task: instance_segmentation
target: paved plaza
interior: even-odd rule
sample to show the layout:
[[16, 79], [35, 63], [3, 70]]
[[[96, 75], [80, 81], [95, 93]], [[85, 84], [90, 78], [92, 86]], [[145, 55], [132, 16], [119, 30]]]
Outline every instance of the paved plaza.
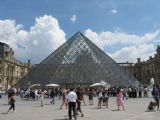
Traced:
[[[77, 116], [77, 120], [159, 120], [160, 118], [160, 111], [156, 110], [148, 113], [147, 109], [148, 103], [152, 100], [154, 99], [150, 98], [141, 98], [131, 99], [125, 100], [125, 102], [126, 110], [122, 111], [116, 111], [117, 107], [115, 103], [115, 99], [114, 97], [110, 97], [109, 102], [109, 108], [106, 109], [104, 105], [102, 109], [97, 109], [97, 99], [95, 96], [94, 101], [94, 105], [89, 107], [88, 102], [88, 98], [89, 97], [85, 96], [86, 106], [82, 103], [82, 108], [84, 115], [84, 117]], [[0, 120], [49, 120], [68, 120], [67, 110], [64, 105], [62, 110], [59, 109], [62, 101], [57, 98], [56, 99], [55, 104], [50, 105], [50, 100], [48, 99], [45, 100], [45, 106], [43, 107], [40, 106], [40, 101], [35, 101], [31, 100], [27, 101], [21, 100], [18, 96], [16, 99], [16, 112], [14, 112], [10, 111], [9, 114], [6, 114], [6, 110], [7, 111], [9, 107], [7, 104], [7, 96], [3, 96], [3, 97], [0, 101]]]

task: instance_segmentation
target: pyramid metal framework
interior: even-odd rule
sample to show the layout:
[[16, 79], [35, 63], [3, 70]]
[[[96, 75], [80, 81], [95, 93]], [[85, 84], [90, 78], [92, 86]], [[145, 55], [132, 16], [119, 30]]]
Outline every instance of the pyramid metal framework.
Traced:
[[138, 80], [125, 71], [110, 57], [98, 47], [87, 38], [82, 34], [82, 33], [78, 32], [74, 35], [67, 41], [61, 46], [57, 49], [33, 69], [28, 76], [27, 76], [18, 83], [21, 86], [28, 86], [32, 84], [40, 84], [43, 86], [47, 84], [54, 83], [56, 83], [62, 85], [67, 85], [65, 84], [74, 85], [88, 85], [92, 84], [96, 82], [104, 81], [108, 83], [112, 86], [123, 86], [136, 85], [136, 87], [139, 83]]

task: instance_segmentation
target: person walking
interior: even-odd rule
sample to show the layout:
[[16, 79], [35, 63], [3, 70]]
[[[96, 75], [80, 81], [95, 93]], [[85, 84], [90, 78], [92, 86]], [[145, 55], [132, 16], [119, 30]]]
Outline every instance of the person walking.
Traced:
[[15, 94], [13, 93], [10, 97], [10, 102], [9, 100], [10, 107], [8, 111], [6, 112], [9, 113], [9, 112], [12, 108], [15, 113], [15, 100], [16, 102], [15, 98]]
[[55, 90], [53, 88], [50, 94], [51, 101], [50, 102], [51, 104], [55, 104], [54, 95], [55, 97]]
[[61, 110], [64, 104], [66, 106], [66, 110], [68, 105], [67, 104], [66, 97], [68, 93], [68, 90], [66, 89], [64, 89], [62, 95], [62, 103], [60, 107]]
[[118, 88], [116, 98], [117, 96], [116, 101], [116, 102], [118, 109], [119, 112], [120, 110], [120, 106], [124, 107], [123, 108], [123, 110], [125, 110], [124, 103], [123, 90], [124, 89]]
[[159, 109], [159, 89], [158, 91], [159, 85], [155, 85], [153, 86], [153, 90], [152, 94], [154, 98], [154, 101], [155, 99], [157, 106], [158, 111]]
[[108, 108], [108, 104], [109, 96], [109, 90], [105, 89], [104, 89], [102, 93], [104, 101], [103, 100], [103, 105], [107, 107], [105, 108]]
[[45, 106], [44, 105], [44, 101], [45, 95], [44, 90], [40, 90], [39, 92], [40, 96], [41, 107]]
[[88, 92], [89, 105], [93, 105], [93, 91], [91, 87]]
[[69, 107], [68, 112], [69, 116], [69, 120], [72, 120], [72, 111], [73, 109], [73, 113], [75, 120], [77, 119], [76, 116], [76, 104], [77, 96], [75, 92], [73, 90], [75, 89], [71, 88], [70, 91], [66, 97], [66, 98], [68, 102]]
[[103, 97], [102, 92], [102, 88], [99, 88], [98, 95], [98, 109], [101, 109]]
[[83, 99], [83, 92], [81, 88], [79, 87], [76, 92], [77, 98], [77, 110], [76, 108], [77, 112], [76, 110], [77, 113], [75, 114], [78, 114], [78, 110], [81, 114], [81, 118], [82, 117], [85, 115], [82, 113], [81, 104], [81, 103]]

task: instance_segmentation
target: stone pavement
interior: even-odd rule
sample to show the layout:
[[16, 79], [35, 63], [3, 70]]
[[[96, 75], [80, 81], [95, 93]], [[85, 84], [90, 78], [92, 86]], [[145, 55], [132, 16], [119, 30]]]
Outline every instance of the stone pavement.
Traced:
[[[82, 104], [82, 108], [84, 115], [84, 117], [77, 116], [77, 120], [110, 120], [160, 120], [160, 111], [156, 110], [151, 112], [146, 111], [148, 105], [151, 100], [154, 100], [151, 98], [141, 98], [131, 99], [125, 100], [125, 102], [126, 110], [122, 111], [116, 111], [117, 107], [115, 103], [115, 98], [113, 97], [112, 96], [109, 100], [109, 108], [105, 109], [104, 105], [102, 109], [97, 109], [97, 99], [95, 96], [94, 101], [94, 105], [92, 106], [86, 105], [85, 107], [83, 103]], [[26, 101], [22, 100], [21, 101], [19, 97], [17, 97], [16, 104], [16, 111], [14, 114], [11, 110], [9, 114], [6, 114], [6, 110], [7, 111], [9, 107], [7, 104], [7, 96], [3, 96], [3, 97], [0, 101], [0, 120], [49, 120], [68, 120], [67, 110], [63, 105], [63, 109], [61, 111], [59, 108], [62, 101], [56, 98], [56, 104], [52, 105], [50, 104], [49, 99], [45, 99], [45, 105], [44, 107], [40, 107], [40, 101]], [[88, 98], [86, 95], [85, 100], [87, 104], [88, 102]]]

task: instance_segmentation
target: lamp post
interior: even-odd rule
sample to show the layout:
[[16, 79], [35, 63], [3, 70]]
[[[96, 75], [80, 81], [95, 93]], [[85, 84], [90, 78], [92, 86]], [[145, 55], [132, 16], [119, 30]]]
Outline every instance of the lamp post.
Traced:
[[154, 78], [151, 78], [150, 81], [151, 88], [153, 91], [153, 86], [155, 83], [155, 82]]
[[158, 73], [158, 84], [160, 84], [160, 73]]
[[2, 98], [2, 92], [1, 89], [2, 91], [2, 86], [1, 82], [2, 84], [1, 75], [0, 73], [0, 98]]
[[154, 78], [151, 78], [150, 81], [150, 85], [153, 86], [155, 82]]
[[2, 86], [2, 78], [1, 80], [2, 76], [0, 73], [0, 89]]

